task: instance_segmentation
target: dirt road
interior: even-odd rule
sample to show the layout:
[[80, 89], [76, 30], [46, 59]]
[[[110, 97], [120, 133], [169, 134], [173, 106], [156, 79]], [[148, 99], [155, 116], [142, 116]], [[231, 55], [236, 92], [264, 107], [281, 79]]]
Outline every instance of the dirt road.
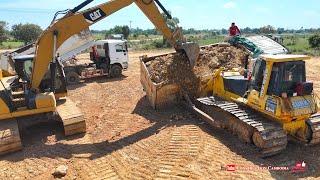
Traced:
[[[151, 109], [145, 97], [140, 82], [139, 63], [138, 58], [142, 52], [130, 53], [130, 69], [124, 73], [124, 77], [117, 79], [100, 78], [87, 81], [75, 86], [70, 87], [69, 96], [83, 110], [87, 124], [87, 134], [83, 136], [72, 137], [67, 139], [63, 137], [62, 128], [59, 124], [54, 123], [38, 125], [24, 131], [23, 136], [24, 149], [23, 151], [0, 157], [0, 179], [52, 179], [52, 171], [59, 165], [67, 165], [69, 169], [65, 179], [145, 179], [158, 178], [187, 179], [238, 179], [309, 178], [320, 178], [320, 146], [308, 147], [295, 142], [290, 142], [287, 149], [281, 154], [270, 158], [264, 159], [257, 157], [256, 149], [252, 146], [239, 142], [236, 137], [218, 129], [211, 128], [206, 124], [201, 122], [195, 117], [179, 107], [163, 112], [157, 112]], [[261, 170], [257, 167], [280, 166], [294, 166], [297, 161], [305, 161], [308, 169], [303, 173], [293, 173], [286, 171]], [[319, 59], [315, 59], [307, 66], [312, 68], [309, 74], [309, 80], [319, 80], [317, 73], [320, 65]], [[256, 170], [239, 170], [235, 172], [230, 172], [222, 169], [227, 165], [234, 165], [245, 168], [252, 168]], [[149, 55], [163, 52], [148, 52]], [[319, 92], [319, 82], [315, 86]], [[80, 57], [85, 58], [86, 54]]]

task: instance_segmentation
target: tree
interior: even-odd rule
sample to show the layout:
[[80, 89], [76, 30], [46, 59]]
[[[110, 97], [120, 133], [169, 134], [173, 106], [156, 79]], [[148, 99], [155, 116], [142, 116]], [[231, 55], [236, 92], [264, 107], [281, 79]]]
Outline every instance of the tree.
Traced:
[[128, 39], [130, 33], [130, 29], [129, 26], [122, 26], [122, 34], [123, 34], [125, 39]]
[[21, 23], [12, 26], [12, 33], [13, 37], [17, 40], [23, 41], [26, 44], [31, 43], [37, 40], [37, 39], [40, 35], [42, 32], [42, 31], [41, 27], [35, 24], [31, 24], [27, 23], [28, 24], [21, 24]]
[[278, 28], [277, 31], [278, 34], [281, 34], [285, 32], [285, 29], [283, 28]]
[[115, 27], [111, 29], [106, 32], [106, 37], [107, 37], [112, 34], [123, 34], [124, 38], [127, 39], [128, 39], [130, 32], [130, 30], [128, 26], [117, 26], [119, 25], [115, 26]]
[[260, 28], [260, 33], [265, 34], [271, 34], [276, 32], [275, 28], [270, 25], [265, 26]]
[[8, 39], [8, 35], [7, 24], [8, 26], [7, 22], [3, 21], [0, 21], [0, 44]]
[[228, 30], [224, 28], [222, 29], [221, 30], [221, 34], [225, 35], [228, 34]]
[[315, 34], [313, 35], [308, 39], [309, 43], [312, 48], [320, 48], [320, 34]]

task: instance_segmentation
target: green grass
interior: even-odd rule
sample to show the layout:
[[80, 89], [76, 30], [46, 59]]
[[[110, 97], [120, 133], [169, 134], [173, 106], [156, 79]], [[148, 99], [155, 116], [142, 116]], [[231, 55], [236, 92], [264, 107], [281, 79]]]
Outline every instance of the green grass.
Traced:
[[207, 38], [203, 39], [200, 39], [198, 42], [200, 46], [206, 45], [213, 44], [221, 42], [223, 42], [224, 38], [224, 36], [215, 36]]
[[298, 34], [293, 34], [291, 35], [285, 35], [283, 44], [288, 48], [291, 53], [296, 54], [304, 54], [308, 55], [319, 56], [320, 55], [320, 51], [316, 49], [311, 48], [309, 44], [308, 40], [311, 35], [307, 34], [306, 35]]
[[[284, 38], [284, 40], [283, 44], [288, 48], [291, 53], [296, 54], [305, 54], [315, 56], [320, 56], [320, 50], [312, 49], [309, 45], [308, 38], [312, 35], [310, 34], [282, 34], [284, 35], [280, 35]], [[157, 49], [160, 47], [157, 45], [161, 44], [162, 40], [162, 36], [160, 35], [149, 35], [148, 37], [144, 35], [140, 35], [134, 38], [131, 34], [131, 36], [129, 36], [129, 46], [133, 49], [140, 50], [144, 50]], [[196, 42], [201, 46], [222, 42], [224, 41], [225, 36], [223, 35], [213, 36], [209, 34], [204, 33], [202, 34], [194, 34], [196, 35], [190, 34], [186, 35], [186, 37], [189, 41]], [[94, 35], [95, 39], [104, 39], [104, 34], [100, 34], [96, 33]], [[134, 41], [136, 40], [141, 40], [139, 41]], [[162, 47], [165, 48], [167, 47]]]
[[23, 42], [15, 41], [7, 41], [9, 42], [4, 42], [0, 45], [0, 49], [13, 49], [18, 48], [24, 45], [24, 44]]

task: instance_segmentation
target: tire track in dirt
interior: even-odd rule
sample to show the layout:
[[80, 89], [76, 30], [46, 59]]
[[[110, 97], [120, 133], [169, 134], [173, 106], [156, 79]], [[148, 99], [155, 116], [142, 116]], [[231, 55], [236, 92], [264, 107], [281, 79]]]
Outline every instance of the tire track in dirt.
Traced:
[[158, 151], [160, 143], [164, 140], [162, 138], [157, 135], [158, 137], [153, 136], [145, 140], [140, 141], [134, 144], [129, 148], [126, 149], [126, 151], [131, 160], [131, 162], [133, 165], [131, 171], [128, 175], [128, 178], [135, 179], [152, 179], [153, 175], [154, 167], [154, 160], [157, 156], [159, 152], [160, 151]]
[[156, 165], [157, 163], [157, 172], [154, 179], [159, 179], [182, 178], [195, 178], [194, 174], [191, 173], [189, 169], [184, 166], [198, 156], [200, 143], [201, 143], [199, 136], [199, 128], [193, 125], [184, 125], [180, 127], [175, 127], [174, 131], [170, 134], [171, 138], [168, 145], [163, 148], [161, 154], [158, 159]]
[[[81, 178], [86, 179], [152, 179], [152, 166], [153, 160], [158, 155], [157, 146], [162, 143], [159, 142], [163, 141], [161, 137], [156, 135], [142, 140], [135, 143], [131, 145], [124, 147], [120, 145], [108, 146], [99, 147], [99, 152], [98, 156], [102, 156], [102, 157], [89, 161], [77, 165], [80, 166], [76, 169], [80, 172], [81, 170]], [[114, 149], [120, 149], [115, 151], [108, 155], [104, 155], [104, 152], [108, 152]]]

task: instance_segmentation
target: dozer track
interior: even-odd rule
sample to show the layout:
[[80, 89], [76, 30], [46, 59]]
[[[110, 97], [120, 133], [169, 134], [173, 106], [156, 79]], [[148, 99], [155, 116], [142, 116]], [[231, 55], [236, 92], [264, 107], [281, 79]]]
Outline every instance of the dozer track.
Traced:
[[195, 101], [195, 107], [193, 104], [193, 109], [197, 109], [194, 111], [204, 119], [204, 120], [215, 121], [214, 123], [210, 122], [209, 123], [217, 127], [227, 129], [237, 136], [242, 140], [248, 143], [253, 143], [257, 147], [258, 147], [262, 157], [266, 157], [274, 155], [279, 153], [286, 148], [287, 142], [287, 136], [280, 125], [269, 121], [265, 118], [252, 110], [244, 107], [232, 102], [216, 100], [214, 97], [206, 97], [204, 98], [200, 98]]
[[311, 133], [310, 137], [309, 142], [308, 144], [313, 145], [319, 144], [320, 142], [320, 113], [318, 113], [313, 115], [312, 115], [308, 121], [307, 120], [307, 125], [308, 125], [311, 131]]
[[63, 123], [65, 135], [68, 136], [83, 133], [87, 132], [86, 131], [86, 125], [84, 117], [81, 111], [76, 105], [76, 104], [72, 102], [69, 98], [65, 98], [57, 101], [57, 108], [58, 120], [62, 122]]
[[18, 124], [16, 119], [7, 119], [9, 120], [4, 120], [0, 121], [0, 155], [2, 155], [8, 153], [17, 151], [22, 149], [22, 145], [19, 132]]

